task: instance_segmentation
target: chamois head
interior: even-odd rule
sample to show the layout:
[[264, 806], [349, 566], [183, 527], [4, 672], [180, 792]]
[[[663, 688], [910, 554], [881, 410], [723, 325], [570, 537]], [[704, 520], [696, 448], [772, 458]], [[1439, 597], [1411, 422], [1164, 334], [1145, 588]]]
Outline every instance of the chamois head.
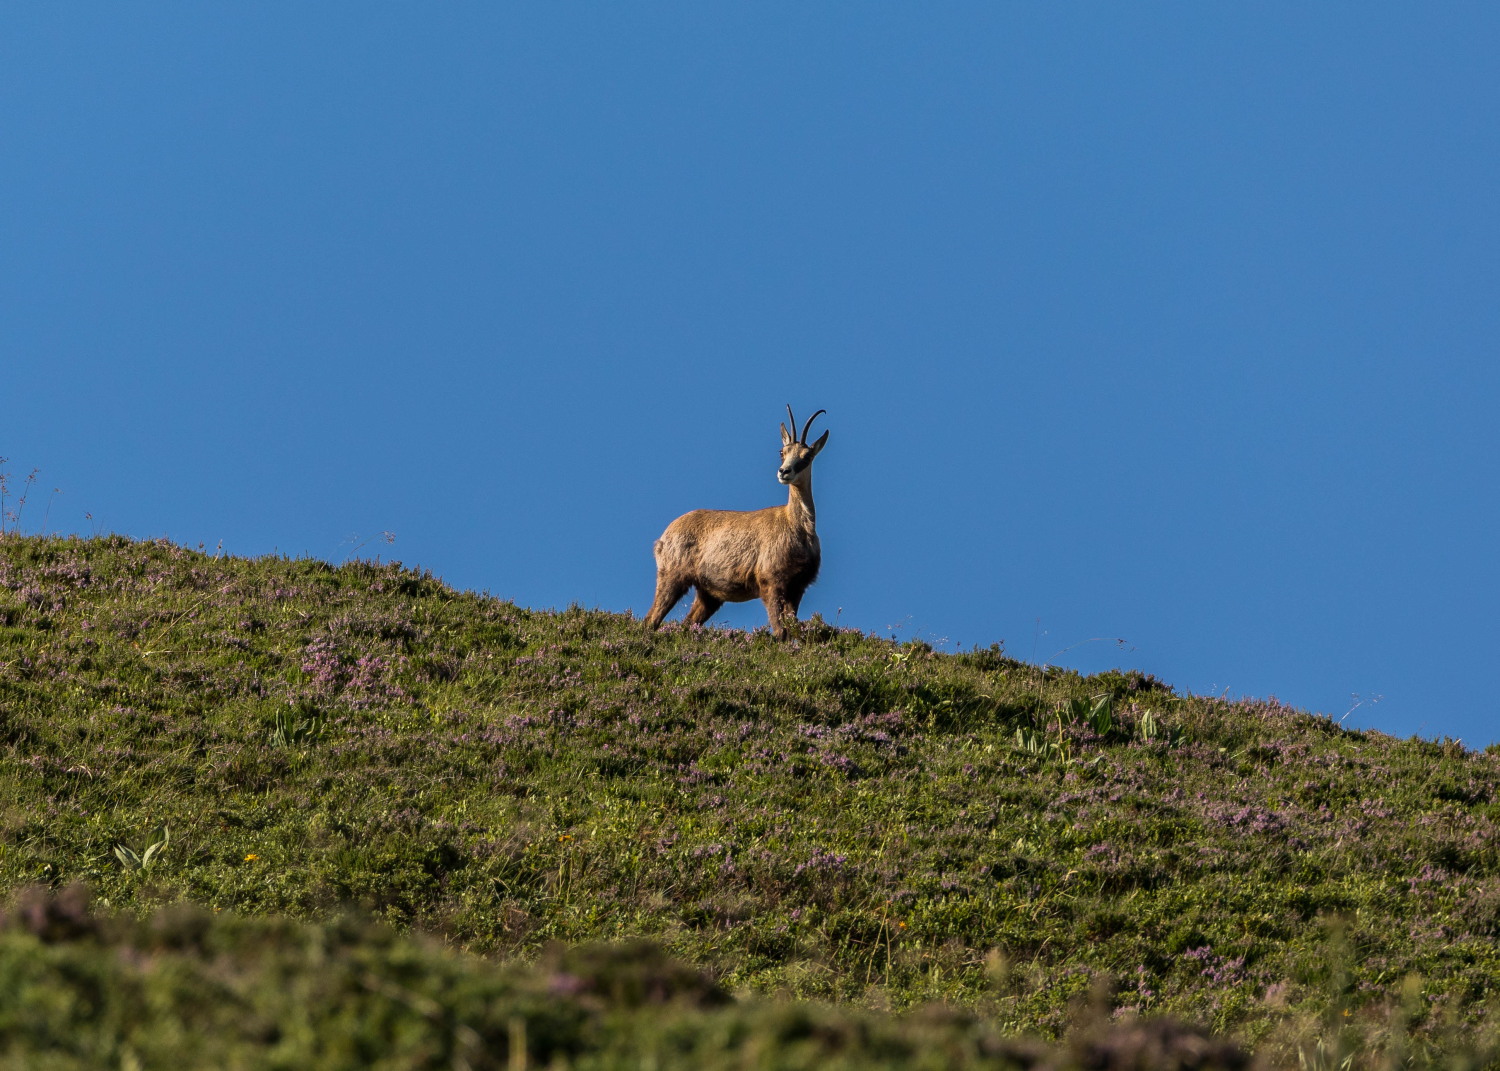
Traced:
[[807, 444], [807, 434], [814, 419], [826, 411], [819, 409], [804, 425], [800, 436], [796, 435], [797, 422], [788, 403], [787, 408], [791, 431], [786, 424], [781, 425], [782, 448], [777, 477], [782, 484], [794, 484], [809, 468], [813, 460], [826, 444], [828, 437], [827, 431], [812, 445]]

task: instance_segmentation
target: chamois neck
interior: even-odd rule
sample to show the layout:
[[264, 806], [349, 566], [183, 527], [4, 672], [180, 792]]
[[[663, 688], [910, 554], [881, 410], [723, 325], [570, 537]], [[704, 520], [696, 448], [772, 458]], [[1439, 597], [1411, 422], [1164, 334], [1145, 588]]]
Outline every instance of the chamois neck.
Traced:
[[800, 479], [788, 485], [787, 514], [793, 525], [811, 530], [815, 524], [815, 512], [812, 493], [811, 476], [808, 472]]

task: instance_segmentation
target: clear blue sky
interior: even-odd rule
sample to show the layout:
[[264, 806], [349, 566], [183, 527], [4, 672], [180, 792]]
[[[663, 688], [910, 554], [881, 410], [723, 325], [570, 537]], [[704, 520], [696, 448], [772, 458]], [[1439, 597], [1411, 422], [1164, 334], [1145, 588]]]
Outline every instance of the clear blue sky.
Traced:
[[[14, 472], [42, 469], [24, 526], [37, 531], [51, 487], [50, 529], [105, 529], [252, 554], [386, 555], [531, 606], [646, 610], [653, 589], [652, 540], [690, 507], [755, 508], [785, 500], [774, 478], [782, 405], [826, 410], [830, 441], [815, 470], [824, 571], [803, 606], [844, 624], [1092, 669], [1136, 666], [1192, 691], [1268, 696], [1334, 715], [1391, 732], [1494, 741], [1500, 368], [1500, 8], [1492, 4], [547, 4], [9, 5], [0, 16], [0, 449]], [[715, 619], [738, 628], [763, 624], [761, 607], [746, 603]]]

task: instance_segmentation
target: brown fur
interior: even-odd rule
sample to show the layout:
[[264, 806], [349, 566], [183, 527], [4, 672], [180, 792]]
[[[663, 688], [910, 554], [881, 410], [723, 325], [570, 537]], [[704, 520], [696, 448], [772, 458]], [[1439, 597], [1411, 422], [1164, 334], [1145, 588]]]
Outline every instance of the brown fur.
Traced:
[[655, 544], [657, 579], [655, 598], [645, 622], [653, 631], [691, 586], [697, 595], [684, 621], [689, 624], [703, 624], [725, 603], [760, 598], [765, 604], [771, 629], [778, 639], [785, 638], [787, 616], [795, 622], [801, 598], [818, 574], [822, 550], [816, 533], [811, 481], [811, 462], [827, 442], [827, 431], [813, 446], [806, 445], [806, 426], [798, 442], [794, 420], [791, 433], [782, 425], [782, 448], [778, 479], [788, 485], [788, 504], [754, 511], [694, 510], [675, 519]]

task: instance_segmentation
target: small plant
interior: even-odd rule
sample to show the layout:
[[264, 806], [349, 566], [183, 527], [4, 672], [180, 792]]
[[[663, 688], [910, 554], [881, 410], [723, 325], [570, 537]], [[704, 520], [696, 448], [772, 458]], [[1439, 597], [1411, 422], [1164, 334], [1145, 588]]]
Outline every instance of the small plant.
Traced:
[[161, 854], [170, 845], [170, 829], [164, 824], [155, 829], [150, 835], [151, 839], [143, 851], [139, 852], [122, 843], [115, 846], [114, 853], [126, 871], [132, 874], [141, 874], [150, 870]]
[[280, 708], [273, 716], [268, 737], [271, 746], [283, 748], [309, 745], [318, 741], [326, 731], [326, 719], [320, 711], [306, 702]]
[[1018, 750], [1031, 755], [1045, 757], [1053, 753], [1053, 744], [1047, 740], [1044, 734], [1034, 729], [1022, 726], [1017, 728], [1015, 735], [1015, 744]]
[[1356, 1054], [1352, 1052], [1345, 1052], [1343, 1046], [1337, 1040], [1330, 1046], [1321, 1035], [1314, 1044], [1301, 1046], [1298, 1051], [1298, 1063], [1301, 1071], [1349, 1071], [1353, 1068]]
[[1095, 697], [1091, 706], [1087, 700], [1075, 699], [1070, 702], [1070, 712], [1075, 723], [1086, 723], [1095, 734], [1102, 737], [1107, 737], [1115, 727], [1112, 696], [1106, 693]]
[[1142, 742], [1161, 741], [1171, 748], [1176, 748], [1187, 741], [1186, 734], [1179, 729], [1166, 729], [1153, 711], [1147, 710], [1141, 716], [1136, 729], [1136, 737]]
[[[1057, 758], [1066, 764], [1072, 762], [1071, 742], [1067, 730], [1070, 725], [1085, 724], [1100, 738], [1108, 737], [1116, 727], [1111, 696], [1105, 694], [1093, 697], [1092, 701], [1075, 698], [1059, 705], [1054, 717], [1049, 717], [1044, 729], [1022, 726], [1015, 731], [1014, 742], [1017, 749], [1027, 754], [1045, 758]], [[1055, 736], [1049, 740], [1049, 733], [1055, 726]]]
[[355, 558], [361, 550], [377, 538], [385, 545], [392, 545], [396, 540], [396, 535], [392, 532], [388, 530], [381, 532], [378, 537], [368, 537], [353, 533], [340, 544], [351, 547], [342, 560], [346, 562]]
[[2, 468], [9, 462], [8, 458], [0, 457], [0, 534], [5, 534], [9, 525], [9, 531], [17, 534], [20, 530], [21, 519], [30, 492], [40, 472], [40, 468], [34, 468], [25, 478], [22, 489], [13, 507], [8, 505], [11, 488], [9, 482], [11, 475]]
[[1150, 741], [1155, 739], [1160, 735], [1161, 729], [1158, 721], [1154, 713], [1148, 710], [1142, 716], [1138, 725], [1137, 734], [1142, 741]]

